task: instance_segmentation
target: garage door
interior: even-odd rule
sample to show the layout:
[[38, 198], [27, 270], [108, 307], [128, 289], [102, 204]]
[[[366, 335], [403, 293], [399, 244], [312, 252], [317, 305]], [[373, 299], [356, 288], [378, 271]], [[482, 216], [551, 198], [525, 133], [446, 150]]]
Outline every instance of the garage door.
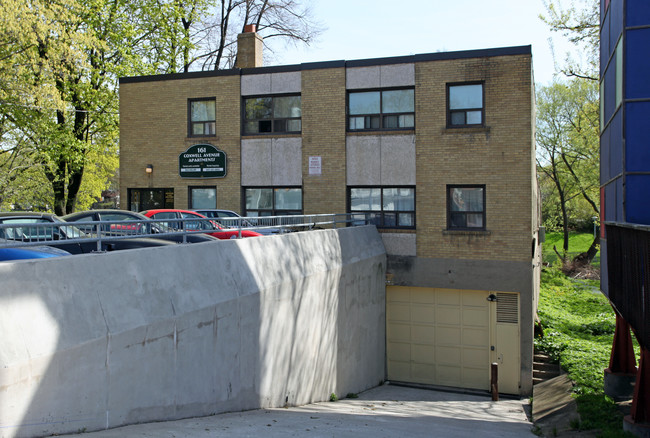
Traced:
[[[518, 318], [518, 293], [492, 294], [488, 291], [479, 291], [392, 286], [387, 288], [387, 348], [388, 380], [489, 390], [490, 384], [490, 363], [499, 362], [499, 392], [519, 393], [519, 341]], [[497, 301], [504, 303], [498, 316]]]

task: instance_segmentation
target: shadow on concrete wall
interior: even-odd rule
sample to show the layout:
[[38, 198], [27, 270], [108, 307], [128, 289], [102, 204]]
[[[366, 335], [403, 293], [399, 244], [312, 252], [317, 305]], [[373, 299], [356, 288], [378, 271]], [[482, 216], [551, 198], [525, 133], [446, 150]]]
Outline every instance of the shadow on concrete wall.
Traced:
[[110, 428], [133, 423], [175, 419], [232, 411], [297, 404], [326, 399], [331, 392], [358, 391], [374, 385], [384, 377], [383, 329], [385, 252], [374, 227], [368, 227], [363, 233], [331, 230], [235, 241], [224, 241], [0, 265], [3, 282], [0, 298], [0, 437], [25, 437]]

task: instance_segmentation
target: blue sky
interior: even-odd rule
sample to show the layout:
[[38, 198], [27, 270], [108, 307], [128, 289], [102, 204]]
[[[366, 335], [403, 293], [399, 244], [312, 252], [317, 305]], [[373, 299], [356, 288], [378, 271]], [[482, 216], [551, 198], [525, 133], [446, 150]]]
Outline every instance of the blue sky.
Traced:
[[314, 15], [327, 29], [315, 43], [308, 47], [276, 47], [275, 57], [268, 63], [275, 65], [334, 60], [347, 60], [396, 56], [445, 51], [465, 50], [524, 45], [532, 45], [535, 82], [546, 85], [551, 81], [555, 70], [550, 41], [552, 41], [557, 58], [561, 63], [570, 47], [561, 35], [551, 32], [538, 16], [545, 11], [543, 0], [400, 0], [307, 0], [312, 6]]

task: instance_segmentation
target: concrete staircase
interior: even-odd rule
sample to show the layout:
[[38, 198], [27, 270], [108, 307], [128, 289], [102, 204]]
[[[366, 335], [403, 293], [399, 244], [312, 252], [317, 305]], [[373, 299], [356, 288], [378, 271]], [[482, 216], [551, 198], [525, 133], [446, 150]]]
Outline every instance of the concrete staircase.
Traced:
[[561, 374], [561, 369], [558, 363], [554, 363], [551, 357], [544, 352], [535, 350], [533, 364], [533, 385], [537, 384], [556, 377]]

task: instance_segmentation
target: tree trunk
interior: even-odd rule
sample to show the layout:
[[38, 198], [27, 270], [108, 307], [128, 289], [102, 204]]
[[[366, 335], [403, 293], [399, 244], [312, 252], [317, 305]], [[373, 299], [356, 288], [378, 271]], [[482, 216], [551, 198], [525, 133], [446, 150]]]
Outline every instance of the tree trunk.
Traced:
[[572, 260], [575, 262], [579, 262], [583, 264], [591, 264], [599, 249], [600, 240], [600, 236], [596, 235], [590, 247], [587, 252], [580, 253]]

